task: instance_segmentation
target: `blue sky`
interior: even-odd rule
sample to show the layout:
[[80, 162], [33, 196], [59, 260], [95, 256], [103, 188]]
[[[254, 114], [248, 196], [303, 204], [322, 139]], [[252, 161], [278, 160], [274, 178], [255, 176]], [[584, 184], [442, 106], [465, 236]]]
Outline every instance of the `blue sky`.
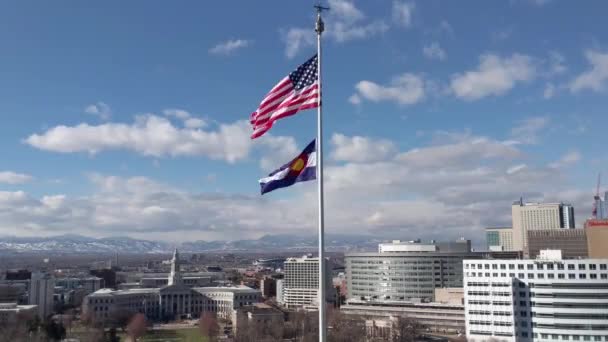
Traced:
[[[315, 52], [313, 1], [270, 1], [261, 6], [251, 1], [179, 2], [142, 1], [64, 4], [20, 1], [0, 4], [0, 112], [5, 124], [0, 126], [0, 235], [47, 235], [75, 233], [97, 236], [124, 235], [154, 239], [237, 239], [272, 233], [312, 234], [315, 229], [315, 185], [307, 183], [260, 197], [257, 179], [292, 158], [315, 135], [315, 111], [307, 111], [277, 123], [268, 135], [251, 142], [246, 120], [267, 91], [280, 79]], [[603, 15], [608, 9], [604, 1], [513, 0], [500, 2], [390, 1], [373, 2], [332, 0], [326, 19], [323, 62], [329, 232], [373, 234], [394, 238], [466, 237], [477, 239], [484, 226], [509, 224], [509, 203], [523, 195], [530, 200], [574, 202], [579, 226], [589, 214], [597, 172], [608, 174], [605, 130], [608, 125], [608, 36]]]

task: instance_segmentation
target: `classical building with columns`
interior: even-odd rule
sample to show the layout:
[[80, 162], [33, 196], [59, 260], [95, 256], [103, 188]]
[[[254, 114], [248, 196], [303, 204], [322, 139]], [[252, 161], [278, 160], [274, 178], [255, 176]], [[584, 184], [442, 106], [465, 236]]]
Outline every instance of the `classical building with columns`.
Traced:
[[221, 318], [231, 319], [232, 310], [259, 302], [261, 297], [260, 291], [244, 286], [214, 287], [189, 287], [184, 284], [180, 268], [179, 252], [175, 250], [172, 261], [171, 272], [168, 278], [168, 285], [158, 288], [144, 288], [121, 290], [101, 289], [87, 296], [84, 301], [82, 312], [97, 322], [110, 322], [120, 314], [129, 313], [140, 313], [145, 314], [146, 318], [151, 321], [180, 319], [185, 318], [196, 318], [205, 312], [212, 312]]

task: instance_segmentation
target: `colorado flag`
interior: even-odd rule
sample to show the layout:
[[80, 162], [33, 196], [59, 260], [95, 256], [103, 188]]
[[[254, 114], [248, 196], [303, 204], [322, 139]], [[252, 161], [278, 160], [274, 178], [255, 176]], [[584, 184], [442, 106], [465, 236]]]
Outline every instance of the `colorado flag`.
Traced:
[[260, 179], [259, 182], [261, 186], [261, 194], [267, 193], [276, 189], [290, 186], [297, 182], [307, 181], [316, 179], [316, 155], [315, 140], [313, 140], [299, 155], [291, 161], [280, 168], [272, 172], [268, 177]]

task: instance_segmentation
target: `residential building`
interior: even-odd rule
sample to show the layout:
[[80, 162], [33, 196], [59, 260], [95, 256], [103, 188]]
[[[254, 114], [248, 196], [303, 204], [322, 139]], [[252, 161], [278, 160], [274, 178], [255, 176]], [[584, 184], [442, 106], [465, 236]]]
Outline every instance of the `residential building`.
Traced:
[[560, 251], [545, 251], [537, 259], [517, 260], [465, 260], [463, 264], [465, 275], [465, 310], [467, 338], [471, 341], [486, 341], [492, 339], [499, 341], [525, 342], [530, 341], [608, 341], [608, 259], [562, 259]]
[[482, 258], [483, 253], [471, 252], [470, 247], [470, 242], [450, 244], [413, 242], [405, 243], [398, 242], [399, 252], [365, 253], [346, 253], [345, 257], [348, 298], [374, 300], [433, 301], [435, 288], [452, 287], [462, 287], [462, 259]]
[[33, 319], [38, 313], [37, 306], [35, 305], [19, 305], [15, 303], [0, 303], [0, 327], [5, 327], [9, 325]]
[[31, 276], [28, 301], [30, 305], [37, 305], [38, 317], [43, 320], [53, 313], [55, 280], [54, 276], [46, 273], [38, 272], [34, 272]]
[[489, 251], [514, 251], [513, 240], [513, 229], [510, 227], [495, 227], [493, 228], [486, 228], [486, 237], [487, 247]]
[[587, 258], [588, 254], [587, 237], [584, 229], [543, 229], [541, 230], [528, 230], [527, 235], [528, 245], [524, 252], [525, 256], [531, 258], [535, 258], [539, 255], [541, 250], [550, 249], [561, 250], [563, 258], [567, 259], [574, 258]]
[[346, 304], [341, 306], [340, 310], [343, 314], [370, 317], [376, 320], [384, 320], [401, 316], [410, 318], [415, 320], [425, 328], [435, 331], [448, 332], [464, 332], [465, 326], [464, 305], [460, 304], [426, 303], [419, 303], [403, 301], [369, 301], [358, 299], [348, 299]]
[[[306, 306], [318, 306], [319, 297], [318, 293], [319, 281], [319, 259], [316, 257], [304, 256], [300, 258], [288, 258], [284, 264], [284, 278], [281, 284], [281, 295], [276, 297], [281, 299], [280, 303], [288, 308], [300, 308]], [[333, 304], [336, 300], [336, 293], [332, 287], [332, 282], [331, 271], [328, 266], [328, 260], [325, 258], [326, 282], [325, 286], [326, 292], [326, 301]]]
[[562, 203], [524, 203], [522, 199], [512, 204], [513, 250], [525, 251], [527, 244], [527, 230], [550, 229], [573, 229], [575, 226], [574, 213], [574, 209], [571, 205]]
[[608, 219], [601, 220], [587, 220], [585, 224], [585, 230], [587, 238], [587, 242], [588, 252], [590, 258], [608, 258]]
[[86, 297], [83, 304], [83, 314], [88, 315], [97, 322], [111, 322], [118, 312], [143, 313], [147, 319], [152, 321], [185, 318], [195, 318], [206, 312], [213, 312], [219, 317], [225, 319], [231, 319], [233, 310], [241, 307], [259, 302], [260, 298], [260, 291], [244, 286], [200, 287], [192, 287], [186, 286], [180, 269], [179, 254], [176, 249], [173, 256], [171, 270], [168, 281], [172, 285], [168, 285], [158, 288], [134, 288], [122, 290], [102, 289], [91, 294]]

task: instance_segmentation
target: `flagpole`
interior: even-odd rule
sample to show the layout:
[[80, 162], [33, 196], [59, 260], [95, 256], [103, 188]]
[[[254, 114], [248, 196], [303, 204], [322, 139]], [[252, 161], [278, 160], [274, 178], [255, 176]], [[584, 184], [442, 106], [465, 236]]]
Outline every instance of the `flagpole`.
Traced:
[[318, 298], [319, 312], [319, 342], [326, 342], [327, 329], [326, 314], [326, 270], [324, 240], [324, 198], [323, 175], [323, 146], [322, 105], [322, 98], [323, 94], [322, 90], [321, 47], [321, 37], [324, 30], [324, 23], [321, 17], [322, 11], [328, 9], [317, 4], [317, 19], [315, 29], [317, 36], [317, 42], [318, 80], [319, 92], [317, 112], [317, 134], [316, 145], [318, 197], [318, 234], [319, 282]]

